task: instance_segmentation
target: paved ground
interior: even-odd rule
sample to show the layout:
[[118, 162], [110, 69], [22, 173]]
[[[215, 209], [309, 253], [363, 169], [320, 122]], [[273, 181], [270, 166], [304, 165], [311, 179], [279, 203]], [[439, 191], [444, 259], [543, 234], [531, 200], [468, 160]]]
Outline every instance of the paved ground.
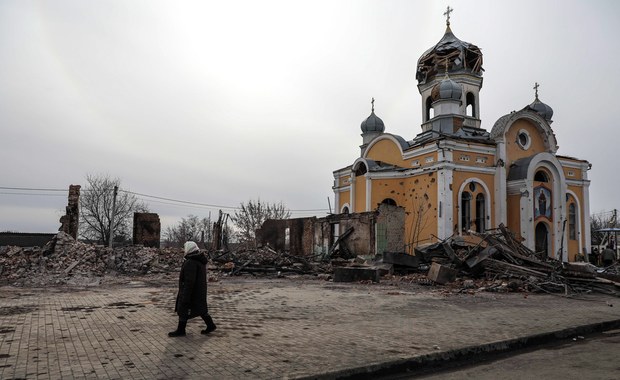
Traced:
[[55, 288], [37, 289], [0, 287], [0, 379], [34, 379], [85, 378], [120, 379], [249, 378], [253, 379], [362, 377], [366, 374], [405, 365], [423, 364], [493, 349], [509, 348], [519, 343], [561, 332], [564, 336], [579, 333], [579, 325], [602, 329], [620, 326], [620, 299], [601, 296], [591, 296], [585, 300], [565, 299], [557, 296], [483, 293], [446, 295], [437, 288], [404, 286], [345, 284], [299, 279], [258, 280], [225, 279], [208, 285], [210, 309], [219, 329], [208, 336], [201, 335], [202, 320], [190, 320], [187, 337], [169, 338], [166, 333], [176, 328], [176, 317], [172, 311], [176, 290], [172, 283], [157, 285], [134, 281], [124, 285], [102, 286], [85, 289]]

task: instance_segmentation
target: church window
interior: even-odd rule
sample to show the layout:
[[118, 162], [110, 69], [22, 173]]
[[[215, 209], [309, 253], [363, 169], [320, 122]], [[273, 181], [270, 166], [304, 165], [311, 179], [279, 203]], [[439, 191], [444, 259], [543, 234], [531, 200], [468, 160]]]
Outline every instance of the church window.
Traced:
[[464, 191], [461, 196], [461, 227], [462, 231], [468, 231], [471, 227], [471, 201], [472, 197], [469, 192]]
[[534, 179], [535, 181], [544, 182], [549, 182], [549, 177], [546, 172], [542, 170], [538, 170], [535, 174]]
[[346, 207], [343, 207], [342, 212], [342, 214], [349, 214], [349, 210], [348, 206], [344, 206]]
[[476, 188], [476, 183], [474, 182], [470, 182], [468, 186], [470, 191], [475, 192]]
[[576, 210], [575, 203], [570, 203], [569, 206], [568, 218], [569, 232], [569, 239], [574, 240], [576, 240]]
[[568, 176], [570, 177], [574, 177], [575, 175], [574, 171], [568, 171]]
[[524, 129], [522, 129], [518, 132], [517, 137], [517, 143], [521, 148], [525, 150], [529, 148], [531, 144], [531, 139], [529, 133]]
[[484, 232], [486, 228], [485, 222], [486, 218], [485, 206], [485, 198], [483, 194], [479, 193], [476, 197], [476, 216], [475, 223], [477, 232]]
[[427, 121], [434, 117], [434, 111], [432, 105], [432, 99], [429, 95], [426, 100], [426, 105], [425, 110], [426, 112], [424, 121]]
[[460, 158], [461, 161], [469, 161], [470, 159], [471, 158], [467, 155], [461, 155]]
[[360, 176], [366, 174], [367, 170], [366, 165], [362, 163], [361, 163], [355, 171], [355, 175], [358, 176]]
[[472, 92], [468, 92], [466, 96], [466, 115], [469, 116], [473, 117], [477, 117], [476, 112], [476, 104], [475, 96]]

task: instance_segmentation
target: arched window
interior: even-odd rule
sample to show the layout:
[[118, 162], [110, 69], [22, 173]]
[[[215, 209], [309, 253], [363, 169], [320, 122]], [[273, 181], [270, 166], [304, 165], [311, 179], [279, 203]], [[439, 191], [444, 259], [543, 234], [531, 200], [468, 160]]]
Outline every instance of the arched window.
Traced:
[[472, 197], [470, 193], [466, 191], [464, 191], [461, 196], [461, 227], [462, 231], [468, 231], [471, 227], [471, 201]]
[[468, 92], [466, 96], [466, 115], [469, 116], [473, 117], [477, 117], [476, 112], [476, 103], [475, 96], [472, 92]]
[[348, 206], [344, 206], [346, 207], [343, 207], [342, 212], [342, 214], [349, 214], [349, 210]]
[[478, 232], [484, 232], [486, 228], [485, 219], [486, 221], [485, 202], [485, 198], [483, 194], [479, 193], [476, 197], [476, 220], [475, 218], [476, 230]]
[[549, 182], [549, 177], [547, 173], [543, 170], [538, 170], [535, 174], [534, 179], [535, 181], [544, 182]]
[[394, 206], [398, 206], [397, 205], [396, 201], [390, 198], [385, 198], [381, 203], [381, 204], [385, 204]]
[[367, 168], [365, 164], [361, 162], [355, 171], [355, 175], [358, 176], [364, 175], [367, 171]]
[[569, 238], [571, 240], [576, 240], [576, 210], [575, 203], [571, 203], [569, 204], [568, 213]]
[[425, 122], [429, 120], [433, 117], [434, 117], [434, 111], [432, 107], [432, 99], [429, 95], [429, 97], [427, 97], [425, 107]]

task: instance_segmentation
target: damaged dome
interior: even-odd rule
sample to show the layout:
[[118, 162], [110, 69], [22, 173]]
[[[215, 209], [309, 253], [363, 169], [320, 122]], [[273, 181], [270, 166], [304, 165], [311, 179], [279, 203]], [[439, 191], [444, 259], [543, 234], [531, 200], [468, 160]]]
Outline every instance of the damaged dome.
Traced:
[[480, 49], [476, 46], [467, 42], [462, 41], [453, 34], [448, 23], [444, 36], [439, 42], [424, 53], [418, 61], [417, 67], [416, 78], [419, 84], [423, 84], [432, 80], [439, 72], [443, 71], [447, 68], [450, 73], [456, 73], [463, 72], [481, 76], [483, 71], [482, 65], [483, 61], [483, 57]]

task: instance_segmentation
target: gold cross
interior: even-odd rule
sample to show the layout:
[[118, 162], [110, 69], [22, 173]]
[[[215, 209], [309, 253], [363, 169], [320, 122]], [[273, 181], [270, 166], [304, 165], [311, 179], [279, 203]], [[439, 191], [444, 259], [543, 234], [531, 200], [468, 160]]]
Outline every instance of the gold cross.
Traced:
[[453, 9], [449, 7], [451, 6], [447, 6], [447, 8], [446, 12], [443, 13], [443, 15], [447, 16], [447, 24], [449, 27], [450, 23], [450, 14], [453, 10]]

